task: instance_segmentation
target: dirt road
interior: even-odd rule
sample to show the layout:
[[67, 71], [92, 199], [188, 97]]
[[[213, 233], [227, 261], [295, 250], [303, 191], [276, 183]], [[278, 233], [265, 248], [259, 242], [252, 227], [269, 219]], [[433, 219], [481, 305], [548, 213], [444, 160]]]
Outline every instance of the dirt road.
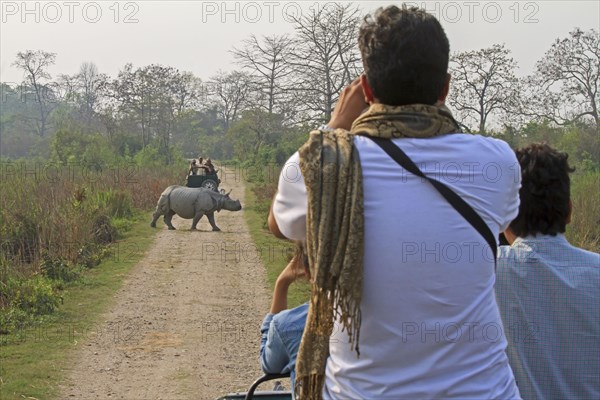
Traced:
[[[103, 316], [101, 326], [96, 327], [88, 342], [78, 344], [79, 353], [76, 361], [69, 370], [60, 397], [67, 399], [214, 399], [228, 392], [244, 390], [261, 374], [258, 364], [259, 328], [270, 298], [265, 282], [265, 271], [257, 255], [248, 250], [253, 246], [242, 212], [222, 211], [216, 215], [216, 221], [223, 232], [212, 232], [205, 216], [199, 223], [197, 232], [190, 232], [191, 220], [173, 219], [177, 231], [168, 231], [160, 219], [155, 243], [127, 278], [122, 288], [115, 296], [115, 306]], [[244, 190], [241, 182], [229, 181], [226, 188], [233, 188], [232, 198], [239, 198], [244, 206]]]

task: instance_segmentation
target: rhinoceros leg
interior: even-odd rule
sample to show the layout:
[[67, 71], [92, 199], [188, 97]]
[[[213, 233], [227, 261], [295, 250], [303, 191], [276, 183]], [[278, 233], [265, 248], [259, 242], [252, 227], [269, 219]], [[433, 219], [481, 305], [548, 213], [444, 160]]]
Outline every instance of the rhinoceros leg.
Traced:
[[172, 225], [172, 217], [176, 214], [174, 211], [170, 210], [164, 215], [164, 221], [166, 225], [167, 225], [169, 230], [173, 230], [177, 229]]
[[212, 213], [207, 213], [207, 215], [208, 219], [213, 231], [220, 231], [220, 228], [216, 225], [214, 217], [214, 212], [210, 212]]
[[197, 229], [197, 225], [200, 220], [204, 215], [204, 213], [202, 212], [198, 212], [193, 218], [191, 230], [195, 230]]
[[150, 225], [151, 227], [156, 228], [156, 223], [159, 218], [161, 215], [165, 215], [165, 217], [168, 210], [166, 203], [164, 194], [163, 196], [162, 194], [159, 200], [154, 213], [153, 212], [153, 217], [152, 221]]

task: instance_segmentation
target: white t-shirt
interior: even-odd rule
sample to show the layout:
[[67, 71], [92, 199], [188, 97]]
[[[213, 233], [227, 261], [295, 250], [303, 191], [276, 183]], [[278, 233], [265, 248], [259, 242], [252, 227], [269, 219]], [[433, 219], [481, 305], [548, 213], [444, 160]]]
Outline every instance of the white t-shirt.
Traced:
[[[426, 181], [407, 172], [367, 137], [355, 137], [362, 167], [364, 192], [365, 242], [363, 298], [361, 304], [360, 357], [350, 348], [346, 331], [342, 333], [338, 322], [331, 338], [324, 398], [399, 399], [438, 398], [520, 398], [505, 354], [506, 342], [493, 290], [495, 280], [493, 255], [482, 236]], [[394, 140], [427, 176], [440, 180], [451, 188], [476, 210], [496, 236], [517, 216], [519, 203], [520, 169], [514, 153], [505, 142], [485, 137], [465, 134], [452, 134], [428, 139], [403, 138]], [[297, 152], [289, 160], [282, 171], [273, 207], [274, 216], [282, 233], [290, 239], [301, 240], [306, 236], [306, 189], [298, 166], [299, 156]]]

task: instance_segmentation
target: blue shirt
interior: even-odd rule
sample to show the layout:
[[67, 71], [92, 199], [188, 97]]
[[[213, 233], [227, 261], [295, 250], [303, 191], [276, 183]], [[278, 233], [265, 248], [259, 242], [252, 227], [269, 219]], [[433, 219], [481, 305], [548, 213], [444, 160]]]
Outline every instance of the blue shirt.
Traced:
[[571, 246], [564, 235], [555, 236], [539, 235], [535, 237], [517, 238], [512, 245], [500, 247], [495, 290], [508, 344], [507, 352], [522, 398], [527, 399], [600, 399], [600, 255]]
[[291, 383], [293, 389], [295, 381], [295, 364], [297, 355], [305, 325], [308, 311], [308, 302], [295, 308], [282, 311], [276, 314], [268, 313], [264, 319], [261, 328], [261, 337], [260, 358], [261, 366], [264, 372], [276, 374], [290, 372]]

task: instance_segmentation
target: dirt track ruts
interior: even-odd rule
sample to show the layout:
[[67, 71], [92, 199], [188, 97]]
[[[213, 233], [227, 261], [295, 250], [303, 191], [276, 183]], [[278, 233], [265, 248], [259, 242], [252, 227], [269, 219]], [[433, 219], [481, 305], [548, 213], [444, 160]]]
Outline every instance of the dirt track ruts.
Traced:
[[[132, 269], [121, 288], [115, 295], [114, 306], [105, 314], [86, 342], [78, 344], [76, 361], [68, 368], [67, 378], [61, 388], [61, 398], [88, 399], [213, 399], [228, 392], [246, 389], [260, 374], [258, 363], [259, 327], [268, 306], [270, 296], [266, 288], [265, 271], [257, 257], [249, 256], [242, 249], [252, 247], [252, 241], [242, 212], [220, 211], [215, 220], [223, 232], [212, 232], [205, 216], [198, 224], [199, 231], [190, 231], [191, 221], [175, 217], [172, 222], [178, 230], [170, 232], [159, 218], [155, 242], [139, 263]], [[226, 189], [233, 188], [232, 198], [239, 198], [244, 206], [244, 188], [241, 182], [227, 181]]]

